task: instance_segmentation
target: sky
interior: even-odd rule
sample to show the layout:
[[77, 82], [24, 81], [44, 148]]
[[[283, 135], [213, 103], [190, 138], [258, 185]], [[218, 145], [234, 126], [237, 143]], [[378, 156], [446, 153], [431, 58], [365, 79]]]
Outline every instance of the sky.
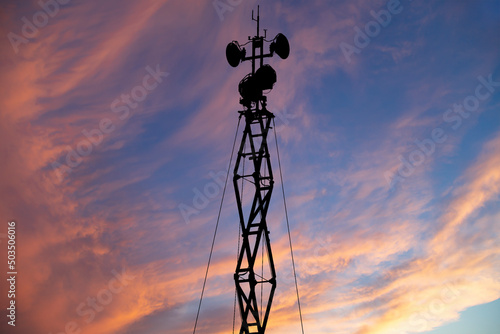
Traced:
[[[500, 2], [493, 0], [398, 0], [272, 1], [230, 0], [169, 0], [119, 1], [44, 0], [1, 2], [0, 53], [0, 249], [3, 277], [7, 277], [8, 222], [16, 222], [16, 298], [8, 297], [9, 284], [1, 279], [2, 333], [182, 334], [192, 333], [238, 119], [239, 102], [238, 83], [252, 69], [247, 61], [232, 69], [225, 59], [225, 46], [234, 39], [242, 43], [257, 32], [250, 13], [260, 5], [260, 25], [271, 40], [278, 32], [286, 35], [292, 48], [288, 59], [273, 57], [267, 60], [277, 72], [277, 82], [268, 95], [268, 108], [275, 118], [305, 334], [493, 334], [499, 326], [500, 300]], [[216, 240], [196, 333], [231, 333], [233, 326], [234, 280], [239, 228], [234, 190], [230, 181], [225, 193]], [[277, 274], [277, 288], [266, 333], [301, 333], [275, 145], [269, 142], [276, 182], [267, 219]], [[6, 307], [15, 300], [15, 327], [8, 324]]]

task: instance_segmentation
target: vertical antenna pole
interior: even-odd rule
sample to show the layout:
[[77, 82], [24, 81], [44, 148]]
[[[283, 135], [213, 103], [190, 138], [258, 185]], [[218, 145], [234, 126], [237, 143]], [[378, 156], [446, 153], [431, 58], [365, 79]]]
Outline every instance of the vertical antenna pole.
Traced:
[[260, 28], [259, 30], [260, 24], [260, 7], [258, 4], [258, 8], [257, 19], [254, 18], [254, 12], [252, 9], [252, 20], [257, 22], [257, 33], [256, 37], [259, 37], [260, 33]]
[[259, 36], [260, 34], [259, 24], [260, 22], [260, 6], [258, 5], [257, 23], [257, 35], [255, 36]]

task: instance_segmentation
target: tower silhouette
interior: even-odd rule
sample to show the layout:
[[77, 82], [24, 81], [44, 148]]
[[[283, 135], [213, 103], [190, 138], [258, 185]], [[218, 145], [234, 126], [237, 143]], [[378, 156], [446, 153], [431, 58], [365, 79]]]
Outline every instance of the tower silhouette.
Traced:
[[[240, 334], [264, 333], [266, 328], [276, 287], [276, 274], [267, 224], [267, 215], [274, 184], [270, 155], [267, 142], [267, 138], [274, 116], [267, 108], [267, 98], [263, 92], [272, 89], [277, 80], [276, 71], [269, 65], [264, 63], [264, 59], [276, 54], [283, 59], [287, 58], [290, 50], [288, 40], [283, 34], [279, 34], [271, 41], [266, 41], [266, 29], [263, 36], [260, 36], [260, 18], [258, 10], [256, 19], [252, 11], [252, 20], [257, 21], [257, 35], [250, 38], [244, 45], [251, 43], [251, 55], [246, 56], [246, 50], [235, 41], [229, 43], [226, 49], [226, 57], [230, 65], [235, 67], [244, 61], [251, 60], [253, 70], [240, 81], [238, 89], [241, 96], [240, 100], [243, 110], [239, 111], [240, 117], [244, 117], [245, 125], [234, 168], [233, 179], [241, 231], [241, 243], [234, 277], [236, 288], [236, 295], [241, 318]], [[246, 206], [243, 197], [246, 184], [251, 185], [252, 200]], [[264, 42], [269, 42], [269, 53], [264, 52]], [[250, 171], [245, 172], [245, 165], [250, 165]]]

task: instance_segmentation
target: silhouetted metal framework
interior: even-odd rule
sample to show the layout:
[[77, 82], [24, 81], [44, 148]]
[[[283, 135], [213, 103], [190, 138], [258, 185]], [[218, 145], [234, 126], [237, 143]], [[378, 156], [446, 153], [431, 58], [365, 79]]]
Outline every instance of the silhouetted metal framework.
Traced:
[[[270, 127], [273, 114], [266, 110], [264, 100], [262, 105], [252, 109], [244, 110], [245, 122], [245, 127], [236, 162], [233, 179], [242, 233], [242, 244], [234, 277], [236, 285], [238, 301], [242, 322], [240, 333], [264, 333], [268, 319], [276, 286], [276, 275], [266, 219], [274, 183], [273, 178], [270, 157], [267, 144], [267, 137]], [[251, 208], [246, 217], [243, 208], [240, 178], [246, 178], [251, 179], [254, 186], [254, 193]], [[259, 310], [259, 305], [257, 299], [258, 284], [269, 284], [271, 289], [266, 289], [267, 301], [264, 315]], [[261, 268], [260, 263], [256, 263], [259, 253], [265, 250], [260, 247], [265, 247], [270, 277], [265, 278], [258, 274]], [[239, 176], [238, 171], [243, 159], [248, 159], [253, 167], [251, 173]], [[268, 174], [264, 174], [267, 168]]]
[[[243, 78], [239, 84], [240, 102], [244, 108], [240, 113], [240, 117], [244, 117], [245, 125], [234, 168], [233, 181], [238, 209], [242, 241], [234, 277], [236, 288], [236, 292], [241, 318], [240, 334], [264, 333], [266, 328], [276, 287], [276, 274], [271, 247], [268, 228], [266, 219], [274, 184], [271, 162], [267, 141], [268, 135], [274, 115], [266, 107], [267, 98], [263, 94], [264, 90], [271, 89], [276, 81], [276, 72], [268, 65], [264, 65], [263, 60], [267, 57], [272, 57], [274, 53], [284, 59], [288, 57], [289, 51], [288, 41], [284, 35], [278, 34], [271, 42], [269, 53], [264, 54], [264, 46], [265, 36], [259, 36], [259, 12], [256, 20], [252, 14], [252, 20], [257, 21], [257, 35], [249, 39], [248, 45], [251, 41], [252, 54], [246, 58], [246, 51], [235, 41], [229, 44], [226, 50], [227, 60], [231, 66], [236, 67], [241, 61], [252, 60], [252, 72]], [[246, 206], [243, 200], [243, 184], [251, 186], [251, 190], [245, 189], [245, 194], [252, 193], [254, 198]], [[245, 166], [250, 166], [250, 170], [245, 172]], [[264, 263], [266, 268], [264, 272]]]

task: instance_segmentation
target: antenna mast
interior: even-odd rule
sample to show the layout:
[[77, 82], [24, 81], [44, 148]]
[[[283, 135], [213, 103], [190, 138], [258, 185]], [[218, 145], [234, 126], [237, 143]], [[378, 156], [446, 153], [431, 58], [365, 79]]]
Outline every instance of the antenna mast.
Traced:
[[[229, 43], [226, 49], [226, 56], [230, 65], [234, 67], [238, 66], [240, 62], [250, 60], [252, 64], [252, 71], [241, 80], [238, 88], [241, 96], [240, 103], [244, 108], [239, 112], [241, 117], [245, 117], [245, 126], [234, 169], [233, 180], [238, 210], [242, 242], [234, 276], [238, 306], [240, 311], [241, 322], [240, 334], [264, 334], [268, 320], [276, 287], [276, 274], [266, 218], [274, 183], [270, 155], [267, 143], [267, 137], [270, 129], [274, 114], [267, 110], [267, 97], [263, 95], [263, 91], [272, 89], [277, 79], [276, 73], [270, 65], [263, 63], [264, 58], [272, 57], [275, 53], [283, 59], [287, 58], [290, 50], [287, 38], [283, 34], [279, 34], [271, 41], [268, 54], [264, 52], [264, 36], [260, 36], [260, 15], [258, 7], [256, 20], [252, 10], [252, 20], [257, 22], [257, 35], [248, 38], [252, 48], [251, 56], [246, 57], [246, 50], [235, 41]], [[251, 189], [245, 188], [245, 193], [253, 192], [253, 198], [249, 204], [243, 201], [243, 186], [245, 182]], [[244, 165], [251, 166], [251, 171], [244, 171]], [[259, 67], [255, 69], [257, 59]], [[262, 261], [257, 261], [259, 254]]]

